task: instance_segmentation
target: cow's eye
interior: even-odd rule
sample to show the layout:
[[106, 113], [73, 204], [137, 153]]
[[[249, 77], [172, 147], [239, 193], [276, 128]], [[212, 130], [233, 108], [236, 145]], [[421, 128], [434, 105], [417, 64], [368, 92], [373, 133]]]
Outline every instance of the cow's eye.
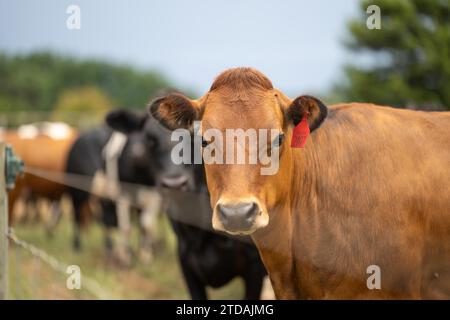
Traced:
[[282, 144], [284, 140], [284, 133], [281, 133], [273, 140], [272, 145], [274, 147], [280, 147]]
[[206, 147], [210, 142], [210, 141], [205, 140], [202, 136], [202, 147]]

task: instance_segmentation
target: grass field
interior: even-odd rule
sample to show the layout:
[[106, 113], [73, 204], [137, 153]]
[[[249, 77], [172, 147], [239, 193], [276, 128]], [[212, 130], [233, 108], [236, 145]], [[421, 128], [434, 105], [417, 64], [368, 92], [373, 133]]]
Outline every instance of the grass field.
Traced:
[[[146, 265], [137, 262], [133, 267], [126, 269], [107, 263], [103, 246], [103, 235], [101, 227], [96, 223], [92, 223], [83, 234], [83, 252], [75, 253], [71, 248], [72, 230], [72, 225], [69, 215], [64, 215], [51, 238], [42, 224], [34, 223], [21, 224], [14, 226], [16, 234], [21, 238], [44, 250], [66, 264], [79, 266], [82, 274], [96, 280], [107, 294], [107, 298], [112, 299], [190, 299], [183, 280], [175, 252], [176, 246], [176, 240], [166, 218], [162, 216], [158, 224], [158, 244], [153, 263]], [[66, 280], [68, 275], [56, 271], [23, 249], [11, 243], [9, 253], [9, 299], [97, 299], [82, 286], [81, 290], [70, 290], [66, 288]], [[208, 289], [209, 294], [211, 299], [240, 299], [243, 295], [243, 285], [241, 279], [234, 279], [230, 284], [218, 290]], [[132, 231], [133, 247], [137, 249], [137, 231]]]

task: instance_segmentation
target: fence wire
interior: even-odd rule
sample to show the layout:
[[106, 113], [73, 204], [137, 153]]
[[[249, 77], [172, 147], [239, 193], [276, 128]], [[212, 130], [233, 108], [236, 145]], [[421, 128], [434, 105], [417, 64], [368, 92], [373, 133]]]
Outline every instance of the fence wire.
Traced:
[[[8, 230], [7, 236], [14, 244], [23, 249], [29, 253], [35, 258], [49, 266], [57, 272], [62, 274], [66, 277], [68, 276], [67, 271], [69, 264], [62, 262], [42, 249], [41, 249], [30, 243], [18, 237], [13, 228], [10, 227]], [[94, 296], [99, 299], [103, 300], [110, 299], [115, 299], [107, 290], [103, 289], [101, 285], [96, 281], [82, 274], [81, 277], [81, 287], [87, 290]]]
[[[206, 230], [213, 232], [209, 216], [211, 211], [208, 200], [203, 199], [200, 202], [200, 197], [207, 197], [205, 194], [187, 191], [171, 191], [153, 186], [152, 187], [119, 181], [120, 196], [127, 195], [131, 205], [137, 208], [142, 208], [146, 203], [142, 201], [143, 196], [148, 195], [148, 193], [159, 193], [164, 197], [174, 199], [173, 203], [177, 203], [181, 206], [183, 210], [177, 210], [185, 214], [176, 214], [169, 215], [173, 219]], [[25, 167], [25, 173], [63, 185], [84, 191], [99, 198], [108, 199], [114, 202], [118, 200], [117, 195], [113, 195], [103, 190], [93, 190], [92, 183], [94, 177], [77, 174], [56, 172], [30, 167]], [[14, 229], [10, 227], [7, 233], [7, 237], [18, 247], [26, 251], [39, 261], [44, 263], [58, 273], [62, 274], [66, 279], [68, 275], [67, 270], [68, 264], [61, 261], [44, 250], [22, 239], [15, 233]], [[106, 290], [95, 280], [83, 274], [81, 276], [82, 289], [86, 290], [95, 297], [99, 299], [118, 299]], [[233, 237], [234, 239], [250, 243], [250, 239]], [[230, 237], [227, 233], [223, 236]]]

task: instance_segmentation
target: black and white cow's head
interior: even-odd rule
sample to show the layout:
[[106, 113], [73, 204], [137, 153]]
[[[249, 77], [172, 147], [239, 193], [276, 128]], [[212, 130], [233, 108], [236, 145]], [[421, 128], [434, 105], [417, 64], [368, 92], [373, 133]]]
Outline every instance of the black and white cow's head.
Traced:
[[107, 115], [106, 120], [107, 124], [114, 130], [127, 134], [129, 138], [129, 145], [127, 149], [130, 154], [126, 155], [129, 160], [130, 165], [138, 165], [143, 169], [149, 169], [158, 186], [173, 189], [190, 190], [195, 188], [195, 178], [192, 166], [185, 164], [175, 164], [172, 160], [171, 155], [173, 147], [180, 141], [171, 141], [171, 131], [162, 125], [146, 112], [144, 113], [137, 113], [124, 109], [120, 109], [111, 112]]

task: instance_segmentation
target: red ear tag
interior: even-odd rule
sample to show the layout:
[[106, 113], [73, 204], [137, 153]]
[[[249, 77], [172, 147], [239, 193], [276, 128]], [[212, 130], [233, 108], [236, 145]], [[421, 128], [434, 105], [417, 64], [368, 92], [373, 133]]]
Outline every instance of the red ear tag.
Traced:
[[302, 119], [295, 127], [293, 130], [291, 144], [291, 148], [302, 148], [305, 146], [308, 135], [309, 137], [310, 131], [309, 126], [307, 120], [307, 115], [305, 114]]

